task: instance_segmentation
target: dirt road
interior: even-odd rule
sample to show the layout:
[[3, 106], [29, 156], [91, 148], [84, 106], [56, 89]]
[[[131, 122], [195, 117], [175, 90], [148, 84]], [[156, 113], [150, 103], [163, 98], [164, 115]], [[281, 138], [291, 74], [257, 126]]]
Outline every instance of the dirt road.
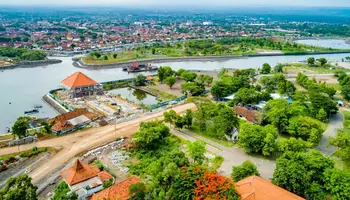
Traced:
[[[130, 136], [138, 130], [140, 121], [141, 122], [147, 121], [163, 117], [163, 112], [158, 113], [152, 113], [141, 117], [134, 120], [114, 125], [110, 125], [98, 128], [92, 128], [79, 132], [74, 133], [64, 136], [53, 139], [48, 140], [40, 141], [36, 143], [37, 147], [53, 147], [58, 149], [63, 148], [56, 155], [50, 158], [44, 163], [36, 169], [29, 174], [33, 179], [33, 183], [37, 183], [51, 172], [58, 168], [78, 154], [91, 149], [98, 146], [105, 144], [114, 140], [118, 137]], [[186, 111], [186, 109], [192, 109], [196, 106], [191, 103], [189, 104], [180, 105], [173, 108], [177, 113], [181, 113]], [[4, 155], [18, 152], [18, 147], [12, 147], [0, 149], [0, 155]], [[25, 145], [19, 146], [19, 151], [30, 150], [33, 146], [33, 144], [29, 144]]]

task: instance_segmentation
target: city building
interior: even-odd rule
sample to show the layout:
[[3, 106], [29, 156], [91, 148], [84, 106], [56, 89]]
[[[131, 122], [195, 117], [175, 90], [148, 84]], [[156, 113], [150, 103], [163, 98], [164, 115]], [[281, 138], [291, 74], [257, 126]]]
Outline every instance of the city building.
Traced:
[[241, 200], [305, 200], [305, 199], [286, 190], [280, 187], [273, 184], [272, 183], [257, 176], [250, 176], [236, 183], [235, 182], [235, 187], [238, 193], [241, 197]]
[[134, 176], [125, 180], [106, 189], [93, 195], [90, 200], [126, 200], [130, 199], [129, 190], [129, 186], [138, 183], [142, 181], [138, 178]]
[[76, 72], [70, 76], [65, 79], [61, 82], [64, 87], [68, 92], [71, 98], [78, 98], [87, 96], [100, 95], [104, 95], [103, 86], [84, 74], [80, 72]]
[[78, 159], [72, 167], [61, 172], [61, 176], [68, 185], [71, 191], [77, 194], [79, 199], [83, 200], [87, 200], [93, 194], [102, 190], [103, 190], [103, 183], [110, 180], [115, 181], [112, 175], [105, 171], [100, 171], [96, 166], [80, 163], [82, 162]]

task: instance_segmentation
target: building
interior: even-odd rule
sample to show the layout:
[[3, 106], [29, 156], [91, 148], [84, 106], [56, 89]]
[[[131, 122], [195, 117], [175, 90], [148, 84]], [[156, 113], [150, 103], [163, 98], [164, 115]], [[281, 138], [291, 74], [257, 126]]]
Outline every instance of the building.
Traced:
[[67, 89], [69, 94], [71, 98], [78, 98], [88, 96], [99, 95], [104, 95], [103, 86], [95, 81], [84, 74], [80, 72], [76, 72], [62, 81], [62, 85]]
[[251, 109], [247, 109], [247, 107], [241, 106], [234, 106], [234, 109], [236, 113], [239, 117], [245, 118], [247, 121], [251, 123], [255, 123], [256, 121], [256, 111]]
[[73, 167], [72, 167], [61, 172], [61, 175], [66, 183], [67, 183], [71, 191], [77, 194], [79, 199], [84, 200], [89, 198], [93, 194], [102, 190], [103, 190], [103, 182], [110, 180], [115, 181], [112, 175], [105, 171], [101, 171], [95, 166], [90, 165], [81, 163], [78, 158]]
[[257, 176], [250, 176], [240, 181], [235, 184], [235, 187], [238, 193], [241, 197], [241, 200], [305, 200], [305, 199], [294, 194], [280, 187], [273, 184], [272, 183]]
[[130, 199], [129, 192], [129, 186], [138, 183], [142, 181], [138, 178], [134, 176], [125, 180], [106, 189], [93, 195], [90, 200], [126, 200]]
[[48, 120], [49, 123], [53, 123], [53, 125], [51, 128], [52, 132], [57, 135], [61, 135], [66, 134], [86, 125], [95, 120], [99, 117], [99, 115], [95, 113], [88, 112], [87, 110], [83, 109], [76, 109], [76, 110], [65, 113], [57, 116]]

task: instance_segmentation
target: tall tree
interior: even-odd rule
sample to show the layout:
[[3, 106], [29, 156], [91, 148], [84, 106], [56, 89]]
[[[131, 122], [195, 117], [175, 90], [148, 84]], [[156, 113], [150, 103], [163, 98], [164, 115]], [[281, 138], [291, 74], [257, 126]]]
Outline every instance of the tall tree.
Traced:
[[325, 185], [324, 185], [327, 191], [332, 195], [332, 199], [335, 200], [346, 200], [350, 199], [350, 172], [337, 169], [327, 169], [324, 173], [324, 179]]
[[284, 132], [288, 126], [289, 115], [288, 108], [288, 101], [284, 99], [276, 99], [274, 100], [270, 100], [263, 109], [263, 113], [264, 117], [267, 121], [273, 125], [278, 128], [279, 132]]
[[237, 182], [250, 176], [260, 176], [260, 174], [256, 166], [249, 160], [245, 161], [241, 164], [242, 165], [232, 167], [232, 171], [231, 176], [234, 182]]
[[22, 138], [26, 136], [27, 134], [26, 129], [27, 131], [28, 126], [28, 122], [27, 124], [28, 118], [20, 117], [19, 117], [14, 124], [12, 128], [12, 133], [18, 137], [18, 138]]
[[269, 74], [271, 71], [271, 67], [268, 63], [264, 63], [262, 67], [261, 72], [263, 74]]
[[166, 85], [168, 85], [171, 89], [172, 87], [176, 82], [176, 77], [174, 76], [170, 76], [166, 78], [165, 81]]
[[313, 65], [315, 62], [315, 58], [313, 57], [309, 57], [308, 59], [307, 57], [307, 62], [309, 65]]
[[37, 195], [36, 193], [37, 187], [32, 184], [31, 182], [32, 178], [25, 174], [23, 174], [13, 178], [9, 178], [6, 183], [5, 187], [0, 190], [0, 199], [3, 200], [21, 200], [19, 199], [28, 200], [37, 200]]
[[206, 151], [205, 144], [203, 141], [196, 140], [196, 141], [189, 144], [188, 145], [188, 151], [190, 156], [194, 161], [200, 165], [203, 164], [203, 163], [205, 159], [205, 155]]
[[320, 58], [318, 61], [320, 62], [321, 66], [325, 65], [328, 61], [324, 58]]
[[157, 70], [157, 74], [160, 82], [162, 82], [168, 77], [173, 75], [174, 73], [172, 69], [168, 66], [162, 66]]

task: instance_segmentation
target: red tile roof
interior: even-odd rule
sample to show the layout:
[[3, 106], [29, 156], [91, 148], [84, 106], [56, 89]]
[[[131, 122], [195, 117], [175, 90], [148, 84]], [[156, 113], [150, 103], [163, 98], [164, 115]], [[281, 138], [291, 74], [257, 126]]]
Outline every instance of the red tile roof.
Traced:
[[96, 119], [98, 116], [98, 114], [89, 112], [87, 110], [83, 109], [76, 109], [76, 110], [65, 113], [57, 116], [53, 118], [48, 120], [49, 123], [54, 122], [55, 122], [51, 129], [56, 132], [60, 131], [64, 130], [63, 131], [71, 129], [72, 127], [67, 121], [69, 120], [77, 117], [83, 115], [92, 120]]
[[[61, 175], [66, 181], [68, 183], [71, 185], [77, 184], [78, 183], [89, 179], [95, 177], [99, 175], [100, 171], [96, 166], [94, 166], [86, 164], [81, 163], [79, 159], [77, 159], [77, 160], [73, 166], [74, 167], [72, 167], [61, 172]], [[107, 177], [106, 172], [102, 174], [103, 177]], [[110, 173], [109, 176], [111, 176]]]
[[305, 200], [305, 199], [294, 194], [284, 189], [273, 184], [272, 183], [257, 176], [250, 176], [240, 181], [235, 184], [235, 187], [237, 191], [241, 197], [241, 200]]
[[93, 85], [99, 84], [98, 83], [84, 74], [80, 72], [76, 72], [62, 81], [60, 82], [64, 85], [70, 88], [86, 86]]
[[112, 186], [93, 195], [90, 200], [127, 200], [130, 198], [129, 193], [129, 186], [137, 183], [142, 181], [140, 179], [134, 176], [132, 177], [127, 179], [119, 183]]
[[251, 110], [248, 110], [247, 108], [240, 106], [235, 106], [234, 109], [237, 115], [241, 116], [242, 117], [246, 118], [246, 120], [252, 123], [255, 121], [255, 111]]
[[97, 174], [100, 180], [103, 182], [113, 178], [112, 175], [105, 171], [102, 171]]

